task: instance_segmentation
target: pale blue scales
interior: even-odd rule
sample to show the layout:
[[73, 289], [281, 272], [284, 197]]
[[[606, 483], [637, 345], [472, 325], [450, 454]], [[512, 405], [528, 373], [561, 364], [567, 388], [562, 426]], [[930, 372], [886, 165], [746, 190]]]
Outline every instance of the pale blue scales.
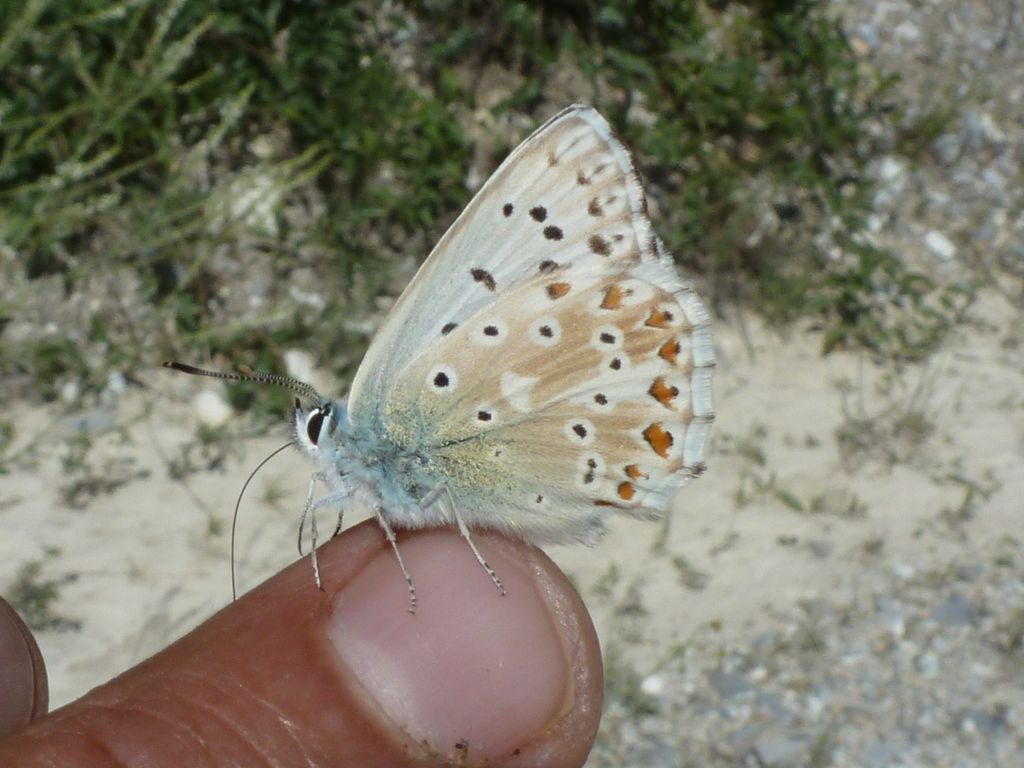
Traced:
[[[409, 585], [412, 610], [416, 595], [392, 530], [455, 523], [498, 587], [500, 582], [473, 546], [470, 527], [490, 527], [535, 543], [598, 540], [609, 512], [656, 518], [685, 483], [702, 472], [704, 446], [713, 418], [711, 382], [715, 361], [708, 314], [651, 229], [644, 194], [629, 153], [595, 109], [575, 104], [546, 122], [507, 157], [444, 235], [384, 321], [356, 375], [346, 405], [301, 389], [314, 400], [308, 408], [297, 402], [294, 414], [295, 444], [318, 465], [313, 484], [322, 480], [330, 491], [317, 499], [312, 484], [303, 517], [356, 496], [370, 506], [392, 544]], [[249, 378], [289, 382], [259, 373]]]

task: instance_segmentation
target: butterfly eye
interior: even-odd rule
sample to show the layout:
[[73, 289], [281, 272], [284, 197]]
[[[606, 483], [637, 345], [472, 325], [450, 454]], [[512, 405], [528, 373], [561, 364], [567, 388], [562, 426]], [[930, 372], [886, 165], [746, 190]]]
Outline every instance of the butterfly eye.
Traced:
[[330, 415], [330, 408], [325, 406], [314, 410], [307, 421], [307, 435], [310, 441], [313, 445], [317, 445], [321, 434], [325, 418]]

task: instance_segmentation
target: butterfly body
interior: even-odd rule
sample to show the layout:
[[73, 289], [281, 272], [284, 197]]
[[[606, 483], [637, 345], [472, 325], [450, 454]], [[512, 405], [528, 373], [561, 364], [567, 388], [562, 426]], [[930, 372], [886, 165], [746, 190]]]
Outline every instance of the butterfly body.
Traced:
[[345, 405], [337, 401], [328, 400], [308, 410], [296, 405], [293, 421], [295, 432], [294, 441], [301, 451], [320, 466], [317, 477], [327, 485], [335, 499], [355, 498], [368, 505], [386, 510], [391, 517], [413, 527], [442, 523], [436, 516], [431, 520], [420, 503], [441, 481], [441, 477], [431, 472], [427, 460], [410, 446], [400, 444], [381, 434], [379, 430], [367, 429], [350, 423]]

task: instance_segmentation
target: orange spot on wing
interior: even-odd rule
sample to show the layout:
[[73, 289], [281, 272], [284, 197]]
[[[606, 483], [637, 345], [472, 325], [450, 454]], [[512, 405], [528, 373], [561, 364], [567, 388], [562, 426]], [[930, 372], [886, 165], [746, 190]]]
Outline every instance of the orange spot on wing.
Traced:
[[599, 308], [609, 310], [615, 310], [621, 308], [622, 298], [622, 291], [617, 285], [613, 285], [606, 288], [603, 300]]
[[645, 440], [657, 454], [663, 458], [667, 458], [669, 448], [673, 445], [674, 441], [672, 434], [663, 429], [661, 423], [655, 423], [647, 427], [642, 433]]
[[553, 299], [560, 298], [566, 295], [570, 291], [571, 287], [570, 283], [564, 282], [556, 282], [548, 285], [547, 290], [548, 296]]
[[645, 322], [646, 326], [654, 328], [667, 328], [673, 317], [672, 313], [659, 309], [653, 309]]
[[680, 344], [677, 340], [673, 339], [664, 343], [658, 350], [658, 354], [661, 358], [674, 365], [681, 350]]
[[635, 493], [635, 488], [630, 482], [623, 482], [618, 485], [617, 492], [618, 496], [622, 499], [628, 501], [632, 499]]
[[626, 475], [632, 479], [637, 479], [641, 477], [642, 473], [638, 465], [632, 464], [628, 465], [624, 468]]
[[657, 377], [648, 390], [648, 394], [655, 398], [660, 403], [667, 408], [671, 408], [672, 400], [679, 395], [678, 387], [668, 385], [663, 377]]

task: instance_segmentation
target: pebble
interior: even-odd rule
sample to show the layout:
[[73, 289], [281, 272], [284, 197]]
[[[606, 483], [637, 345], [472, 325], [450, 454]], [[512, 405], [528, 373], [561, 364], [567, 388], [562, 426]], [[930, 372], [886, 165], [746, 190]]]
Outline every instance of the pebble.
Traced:
[[949, 166], [956, 162], [962, 155], [963, 147], [963, 140], [960, 135], [953, 133], [946, 133], [939, 136], [932, 144], [932, 151], [938, 161], [945, 166]]
[[938, 657], [933, 652], [925, 652], [918, 656], [915, 662], [916, 670], [924, 677], [934, 677], [939, 674], [940, 668], [940, 663]]
[[73, 379], [69, 379], [62, 384], [59, 390], [61, 400], [67, 404], [76, 404], [81, 394], [81, 387], [79, 382]]
[[227, 422], [232, 416], [234, 411], [221, 392], [211, 388], [201, 390], [194, 399], [193, 403], [200, 421], [205, 425], [212, 427], [220, 426]]
[[116, 408], [102, 405], [98, 407], [82, 410], [63, 418], [61, 422], [65, 428], [70, 431], [82, 433], [89, 435], [99, 435], [107, 433], [115, 429], [118, 423], [118, 414]]
[[712, 688], [724, 699], [728, 699], [734, 697], [752, 690], [752, 685], [746, 678], [741, 675], [731, 672], [716, 670], [708, 673], [708, 681]]
[[931, 616], [932, 620], [940, 624], [952, 626], [967, 626], [973, 624], [975, 613], [975, 608], [971, 603], [961, 596], [953, 596], [939, 604], [933, 609]]
[[641, 681], [640, 688], [643, 693], [650, 696], [657, 696], [662, 693], [665, 687], [665, 681], [663, 676], [658, 674], [653, 674], [645, 676]]
[[925, 236], [924, 241], [926, 246], [931, 253], [943, 261], [949, 261], [956, 255], [957, 249], [955, 245], [943, 234], [936, 230], [931, 230]]
[[809, 744], [808, 739], [777, 731], [765, 735], [758, 739], [754, 748], [760, 766], [764, 768], [800, 768], [805, 765], [805, 758]]
[[305, 350], [295, 349], [289, 349], [284, 352], [283, 358], [287, 375], [302, 382], [310, 382], [314, 380], [316, 376], [316, 365], [315, 360], [312, 354]]

